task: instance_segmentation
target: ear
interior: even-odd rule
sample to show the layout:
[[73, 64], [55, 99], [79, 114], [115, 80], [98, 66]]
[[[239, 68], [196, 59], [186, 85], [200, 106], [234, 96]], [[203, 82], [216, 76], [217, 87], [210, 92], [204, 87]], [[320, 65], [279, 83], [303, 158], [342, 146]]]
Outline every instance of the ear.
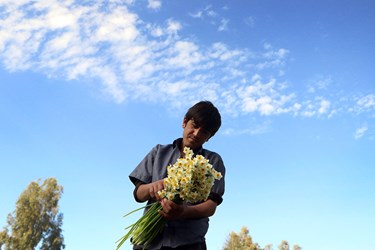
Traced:
[[183, 120], [182, 128], [185, 128], [187, 123], [187, 120], [185, 116]]

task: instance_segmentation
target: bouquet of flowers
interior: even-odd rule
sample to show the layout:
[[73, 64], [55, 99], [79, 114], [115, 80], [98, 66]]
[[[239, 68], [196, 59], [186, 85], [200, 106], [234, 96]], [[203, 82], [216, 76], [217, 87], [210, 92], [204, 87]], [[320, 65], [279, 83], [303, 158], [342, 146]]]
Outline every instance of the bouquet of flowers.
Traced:
[[[176, 163], [167, 167], [167, 176], [164, 180], [164, 189], [158, 192], [159, 197], [174, 201], [185, 201], [189, 203], [195, 203], [207, 200], [215, 180], [218, 180], [222, 178], [221, 173], [215, 170], [209, 162], [209, 160], [200, 155], [194, 156], [193, 152], [190, 148], [186, 147], [184, 149], [184, 157], [177, 160]], [[124, 229], [130, 229], [118, 242], [117, 250], [119, 249], [126, 240], [130, 238], [133, 245], [143, 245], [145, 249], [164, 227], [165, 221], [164, 217], [160, 215], [158, 211], [162, 209], [160, 202], [156, 202], [135, 210], [125, 215], [125, 217], [136, 211], [144, 208], [148, 208], [147, 212], [137, 221], [133, 224]]]

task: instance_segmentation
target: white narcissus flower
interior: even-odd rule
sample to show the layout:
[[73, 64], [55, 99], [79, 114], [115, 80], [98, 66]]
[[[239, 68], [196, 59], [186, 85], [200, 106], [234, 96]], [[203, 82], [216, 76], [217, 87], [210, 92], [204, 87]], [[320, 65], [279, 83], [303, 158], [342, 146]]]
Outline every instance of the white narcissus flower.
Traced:
[[190, 203], [196, 203], [201, 201], [205, 201], [208, 197], [215, 179], [220, 179], [222, 178], [221, 174], [215, 170], [209, 162], [209, 160], [200, 155], [194, 156], [193, 151], [186, 146], [183, 151], [185, 156], [182, 158], [178, 159], [176, 163], [167, 167], [168, 176], [164, 180], [165, 189], [159, 192], [159, 196], [167, 198], [170, 197], [177, 197]]

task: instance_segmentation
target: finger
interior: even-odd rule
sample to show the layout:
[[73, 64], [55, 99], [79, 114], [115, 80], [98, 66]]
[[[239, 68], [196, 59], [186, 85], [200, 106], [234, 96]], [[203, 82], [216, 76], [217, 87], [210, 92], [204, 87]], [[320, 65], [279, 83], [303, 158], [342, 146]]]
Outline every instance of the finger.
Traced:
[[171, 215], [167, 212], [162, 209], [158, 211], [161, 216], [167, 219], [171, 218]]
[[158, 202], [159, 201], [162, 199], [159, 195], [157, 191], [155, 194], [155, 198]]
[[166, 211], [168, 213], [173, 209], [171, 205], [171, 202], [168, 200], [164, 198], [165, 199], [162, 199], [161, 203], [164, 211]]
[[151, 197], [151, 198], [155, 198], [155, 194], [156, 196], [154, 188], [152, 185], [149, 189], [149, 193]]

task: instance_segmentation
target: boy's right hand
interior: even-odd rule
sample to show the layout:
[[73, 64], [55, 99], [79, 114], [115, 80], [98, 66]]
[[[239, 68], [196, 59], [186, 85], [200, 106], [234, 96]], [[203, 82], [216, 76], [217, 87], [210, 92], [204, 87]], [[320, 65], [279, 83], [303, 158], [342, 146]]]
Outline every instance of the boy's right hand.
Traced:
[[158, 190], [159, 191], [164, 189], [164, 180], [158, 180], [160, 181], [156, 181], [148, 184], [147, 183], [150, 197], [158, 201], [162, 200], [158, 194]]

